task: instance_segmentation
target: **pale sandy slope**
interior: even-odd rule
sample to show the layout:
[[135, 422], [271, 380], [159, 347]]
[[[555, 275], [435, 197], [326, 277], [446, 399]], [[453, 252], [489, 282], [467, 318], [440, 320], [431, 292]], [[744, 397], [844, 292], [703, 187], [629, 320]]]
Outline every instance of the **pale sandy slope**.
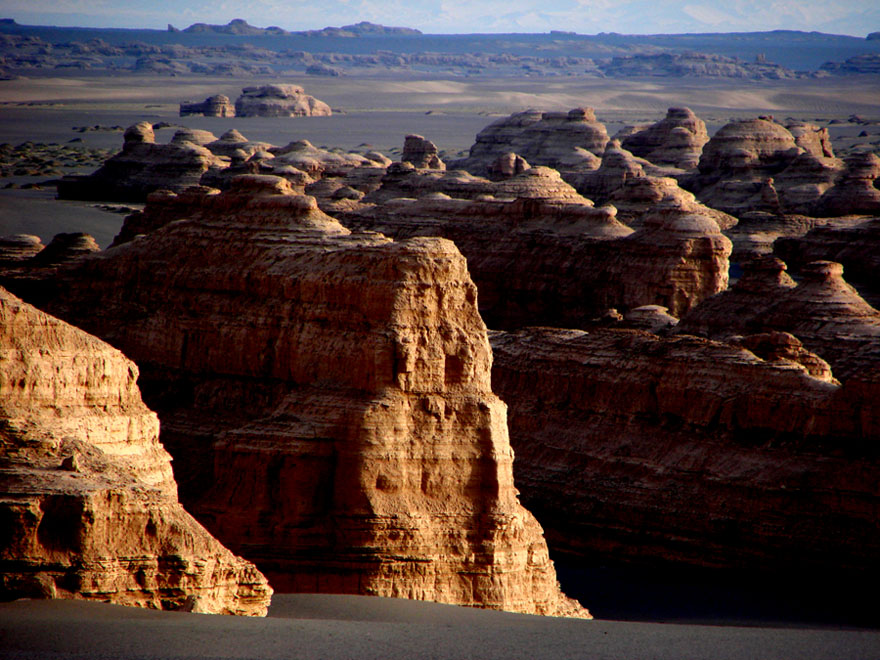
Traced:
[[874, 660], [880, 656], [880, 631], [710, 626], [570, 620], [501, 613], [409, 601], [348, 596], [276, 595], [268, 619], [255, 619], [149, 611], [67, 601], [22, 601], [0, 604], [0, 657], [9, 660], [53, 660], [235, 658], [367, 659], [454, 658], [483, 659], [549, 658], [717, 660], [769, 658], [785, 659]]

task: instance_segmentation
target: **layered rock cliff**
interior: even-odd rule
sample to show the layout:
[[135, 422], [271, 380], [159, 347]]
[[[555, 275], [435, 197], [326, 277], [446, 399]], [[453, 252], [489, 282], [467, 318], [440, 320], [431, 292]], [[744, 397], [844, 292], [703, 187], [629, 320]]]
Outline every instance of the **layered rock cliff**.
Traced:
[[138, 372], [134, 364], [109, 345], [34, 308], [0, 288], [0, 522], [0, 594], [4, 597], [74, 598], [145, 607], [234, 614], [265, 615], [272, 590], [252, 564], [231, 554], [179, 505], [169, 457], [158, 440], [159, 426], [156, 415], [143, 404], [136, 383]]
[[256, 87], [245, 87], [235, 103], [235, 114], [240, 117], [284, 117], [307, 116], [330, 116], [332, 112], [331, 108], [325, 103], [305, 93], [302, 87], [296, 85], [275, 84]]
[[561, 594], [539, 524], [517, 501], [503, 404], [490, 390], [491, 353], [464, 258], [448, 240], [421, 238], [396, 242], [374, 233], [354, 234], [318, 210], [313, 198], [295, 195], [283, 178], [244, 176], [225, 193], [150, 201], [166, 205], [180, 220], [87, 260], [66, 278], [52, 308], [126, 351], [141, 365], [144, 392], [163, 420], [163, 441], [174, 456], [184, 503], [223, 541], [265, 570], [279, 590], [397, 596], [541, 614], [585, 616], [587, 612]]
[[880, 386], [877, 372], [865, 372], [841, 385], [831, 377], [827, 365], [805, 350], [790, 335], [764, 336], [748, 346], [768, 357], [766, 361], [747, 349], [689, 336], [661, 338], [641, 331], [598, 329], [589, 332], [531, 328], [513, 334], [492, 332], [494, 390], [508, 403], [511, 441], [516, 453], [517, 481], [524, 502], [540, 517], [553, 551], [581, 557], [647, 563], [665, 561], [760, 570], [873, 570], [880, 539], [875, 513], [880, 500], [876, 444], [880, 431], [877, 402]]
[[688, 107], [674, 107], [668, 109], [666, 117], [662, 120], [640, 130], [634, 130], [621, 139], [621, 145], [635, 155], [646, 159], [658, 165], [668, 165], [683, 169], [692, 169], [698, 165], [703, 146], [709, 139], [705, 123], [700, 119]]
[[[341, 216], [348, 226], [376, 231], [398, 238], [429, 235], [452, 239], [468, 260], [469, 269], [479, 289], [480, 310], [489, 326], [505, 329], [537, 324], [583, 328], [611, 307], [625, 310], [645, 305], [662, 305], [677, 317], [694, 306], [697, 302], [726, 288], [730, 244], [710, 214], [687, 193], [662, 198], [643, 214], [641, 230], [635, 231], [616, 220], [614, 207], [595, 208], [590, 200], [580, 196], [552, 169], [536, 166], [512, 178], [496, 183], [456, 173], [423, 175], [413, 170], [405, 173], [392, 167], [381, 188], [363, 199], [381, 201], [378, 205], [364, 207]], [[482, 191], [472, 199], [454, 198], [440, 192], [417, 195], [421, 181], [426, 191], [441, 186], [457, 195]], [[409, 190], [408, 198], [387, 198], [386, 182], [394, 190]]]

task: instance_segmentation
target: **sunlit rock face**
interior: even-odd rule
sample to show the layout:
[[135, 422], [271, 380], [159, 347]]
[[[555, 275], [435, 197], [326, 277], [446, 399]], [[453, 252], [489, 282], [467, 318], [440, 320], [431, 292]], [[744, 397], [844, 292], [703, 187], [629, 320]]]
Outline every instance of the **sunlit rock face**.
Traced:
[[94, 600], [134, 606], [213, 613], [265, 615], [273, 589], [251, 563], [231, 554], [179, 505], [170, 458], [158, 440], [158, 417], [143, 404], [136, 382], [139, 372], [133, 363], [104, 342], [38, 310], [0, 288], [0, 498], [0, 593], [6, 598], [32, 597]]

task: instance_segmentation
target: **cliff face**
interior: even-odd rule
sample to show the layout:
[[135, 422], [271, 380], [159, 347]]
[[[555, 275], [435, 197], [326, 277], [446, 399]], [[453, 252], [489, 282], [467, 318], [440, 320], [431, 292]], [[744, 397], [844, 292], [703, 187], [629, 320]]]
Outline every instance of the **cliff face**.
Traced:
[[799, 338], [807, 348], [829, 362], [836, 376], [843, 381], [880, 365], [880, 312], [871, 306], [843, 279], [843, 267], [836, 262], [817, 261], [801, 267], [802, 280], [798, 285], [785, 273], [786, 265], [775, 257], [765, 257], [746, 264], [744, 275], [731, 289], [707, 299], [686, 315], [676, 327], [677, 332], [694, 334], [724, 340], [735, 336], [777, 331], [789, 332]]
[[880, 541], [874, 513], [879, 502], [876, 442], [880, 429], [876, 399], [880, 382], [869, 371], [841, 385], [789, 336], [763, 338], [782, 350], [764, 352], [767, 362], [746, 349], [688, 336], [663, 339], [640, 331], [612, 330], [577, 331], [542, 329], [490, 334], [494, 353], [493, 388], [509, 404], [511, 442], [517, 455], [517, 483], [525, 503], [540, 517], [552, 548], [567, 553], [646, 562], [668, 560], [712, 566], [735, 566], [753, 569], [807, 568], [872, 569]]
[[475, 199], [454, 199], [443, 193], [426, 194], [419, 199], [386, 199], [382, 188], [364, 198], [381, 200], [377, 206], [365, 206], [343, 216], [347, 226], [378, 231], [396, 238], [430, 235], [452, 239], [468, 260], [468, 267], [478, 287], [480, 310], [489, 326], [506, 329], [533, 324], [582, 327], [611, 307], [626, 309], [652, 304], [662, 305], [677, 317], [695, 305], [698, 301], [726, 288], [730, 242], [722, 235], [716, 222], [702, 211], [690, 195], [664, 198], [643, 215], [642, 228], [635, 232], [616, 220], [614, 207], [595, 208], [590, 200], [580, 196], [551, 169], [537, 166], [505, 181], [495, 183], [466, 177], [389, 173], [390, 183], [396, 190], [404, 187], [403, 180], [416, 179], [405, 188], [417, 191], [417, 182], [424, 178], [426, 187], [449, 181], [449, 190], [479, 189], [490, 192]]
[[265, 615], [272, 591], [253, 565], [233, 555], [205, 531], [179, 504], [169, 456], [158, 441], [159, 425], [156, 415], [143, 404], [135, 382], [139, 373], [133, 363], [107, 344], [34, 308], [0, 288], [0, 531], [0, 592], [5, 597], [50, 597], [77, 598], [153, 608], [236, 614]]
[[225, 193], [190, 198], [176, 208], [180, 221], [87, 260], [68, 279], [53, 308], [128, 352], [141, 366], [143, 387], [163, 422], [163, 441], [174, 456], [184, 502], [218, 537], [265, 569], [278, 589], [399, 596], [542, 614], [586, 615], [586, 611], [560, 593], [538, 522], [517, 502], [503, 404], [490, 390], [490, 349], [464, 259], [449, 241], [422, 238], [396, 243], [377, 234], [353, 234], [317, 209], [313, 198], [293, 194], [287, 182], [275, 177], [242, 177]]

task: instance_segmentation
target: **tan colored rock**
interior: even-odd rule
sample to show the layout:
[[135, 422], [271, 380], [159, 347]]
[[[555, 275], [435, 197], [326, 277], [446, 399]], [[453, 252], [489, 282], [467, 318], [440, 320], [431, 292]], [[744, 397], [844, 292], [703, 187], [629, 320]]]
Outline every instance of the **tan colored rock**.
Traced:
[[185, 140], [164, 144], [155, 144], [155, 136], [151, 125], [146, 122], [141, 122], [128, 128], [125, 133], [125, 141], [122, 151], [105, 162], [103, 166], [91, 175], [64, 177], [58, 184], [58, 196], [63, 199], [88, 199], [118, 201], [144, 201], [149, 193], [161, 189], [180, 191], [197, 184], [203, 174], [213, 167], [221, 168], [227, 165], [204, 147]]
[[307, 116], [330, 116], [333, 112], [327, 104], [305, 93], [303, 88], [296, 85], [274, 84], [257, 87], [245, 87], [235, 103], [235, 112], [238, 117], [284, 117]]
[[84, 256], [100, 250], [100, 248], [95, 240], [91, 235], [80, 232], [56, 234], [44, 249], [34, 256], [29, 265], [42, 267], [49, 266], [56, 266], [75, 261]]
[[880, 158], [872, 152], [850, 155], [845, 160], [845, 170], [836, 182], [835, 186], [827, 190], [816, 205], [817, 215], [828, 216], [837, 216], [851, 214], [880, 214], [880, 189], [877, 184], [880, 180]]
[[495, 180], [509, 178], [520, 174], [531, 167], [526, 160], [514, 153], [510, 152], [499, 156], [492, 164], [489, 168], [487, 174], [489, 178]]
[[66, 277], [53, 308], [122, 348], [141, 364], [142, 382], [163, 422], [163, 441], [174, 456], [183, 502], [226, 544], [258, 563], [280, 591], [354, 593], [413, 598], [539, 614], [589, 616], [581, 607], [561, 594], [538, 522], [517, 502], [503, 404], [490, 390], [491, 353], [465, 260], [451, 242], [426, 238], [395, 242], [375, 233], [353, 234], [317, 208], [314, 198], [293, 194], [288, 182], [276, 177], [242, 176], [224, 193], [206, 195], [176, 222], [90, 259]]
[[232, 158], [236, 157], [236, 152], [241, 151], [245, 158], [249, 158], [259, 151], [268, 151], [272, 146], [270, 143], [250, 141], [236, 129], [230, 129], [218, 138], [203, 145], [216, 155]]
[[205, 531], [177, 502], [177, 491], [169, 456], [158, 441], [159, 425], [155, 414], [143, 404], [136, 383], [138, 371], [134, 364], [107, 344], [34, 308], [0, 288], [0, 423], [5, 431], [0, 436], [0, 516], [4, 523], [0, 546], [0, 592], [4, 597], [75, 598], [154, 608], [232, 614], [265, 615], [272, 591], [253, 565], [233, 555]]
[[666, 117], [658, 122], [642, 130], [633, 132], [621, 139], [621, 146], [634, 154], [658, 165], [668, 165], [682, 169], [693, 169], [698, 165], [703, 146], [709, 139], [705, 123], [700, 119], [688, 107], [673, 107], [668, 109]]
[[880, 545], [880, 530], [876, 524], [878, 468], [874, 448], [880, 435], [880, 417], [876, 403], [880, 385], [876, 370], [841, 384], [809, 373], [822, 362], [806, 354], [790, 336], [778, 335], [769, 343], [788, 347], [764, 360], [744, 348], [687, 336], [665, 338], [632, 330], [594, 329], [588, 332], [533, 328], [514, 333], [490, 333], [494, 356], [492, 387], [508, 402], [511, 439], [516, 455], [517, 482], [523, 501], [541, 518], [552, 550], [572, 556], [645, 563], [668, 561], [743, 570], [871, 571]]
[[[664, 198], [646, 214], [642, 229], [636, 233], [616, 220], [614, 207], [596, 208], [550, 168], [534, 167], [515, 177], [496, 182], [454, 172], [430, 176], [391, 167], [380, 189], [363, 199], [374, 203], [341, 216], [348, 226], [380, 232], [396, 238], [430, 235], [452, 239], [467, 258], [470, 270], [479, 289], [480, 311], [491, 327], [512, 328], [535, 323], [568, 327], [586, 327], [611, 306], [625, 310], [644, 305], [665, 305], [673, 315], [681, 314], [702, 299], [726, 288], [730, 243], [721, 233], [717, 223], [689, 196]], [[395, 191], [410, 191], [405, 198], [392, 198], [386, 185]]]
[[27, 234], [13, 234], [0, 237], [0, 266], [7, 267], [17, 265], [30, 259], [41, 251], [45, 247], [38, 236]]
[[801, 268], [802, 281], [798, 284], [785, 274], [786, 265], [777, 258], [767, 257], [747, 265], [743, 278], [729, 290], [705, 300], [681, 320], [675, 330], [724, 340], [735, 336], [780, 331], [795, 335], [807, 349], [815, 353], [830, 364], [836, 376], [843, 381], [880, 366], [880, 312], [869, 305], [843, 278], [843, 267], [838, 263], [823, 261], [812, 262]]
[[184, 102], [180, 104], [179, 113], [181, 117], [196, 115], [202, 115], [208, 117], [222, 117], [226, 118], [235, 116], [235, 108], [227, 96], [221, 94], [217, 94], [209, 97], [202, 102]]
[[327, 150], [316, 147], [307, 140], [298, 140], [285, 146], [271, 149], [271, 153], [276, 156], [276, 164], [291, 165], [307, 173], [314, 178], [319, 178], [323, 176], [333, 176], [338, 177], [345, 176], [351, 169], [362, 166], [369, 167], [376, 167], [376, 162], [359, 154]]
[[[558, 167], [562, 160], [572, 159], [580, 148], [590, 153], [588, 159], [603, 151], [609, 139], [604, 125], [597, 121], [592, 108], [576, 108], [567, 112], [541, 112], [537, 110], [529, 110], [498, 120], [484, 129], [477, 135], [468, 157], [451, 165], [452, 168], [461, 168], [478, 175], [487, 175], [492, 165], [498, 157], [513, 152], [533, 165]], [[587, 160], [584, 169], [590, 169], [591, 161]]]

